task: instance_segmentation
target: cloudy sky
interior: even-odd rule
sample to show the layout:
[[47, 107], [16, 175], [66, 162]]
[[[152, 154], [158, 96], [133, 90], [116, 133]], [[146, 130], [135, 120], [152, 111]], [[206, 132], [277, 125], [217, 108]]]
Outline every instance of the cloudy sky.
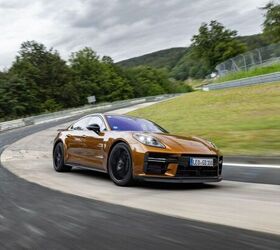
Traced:
[[232, 1], [226, 0], [0, 0], [0, 68], [7, 67], [12, 63], [22, 41], [36, 40], [49, 47], [53, 47], [59, 51], [63, 58], [67, 59], [69, 54], [89, 45], [101, 55], [109, 55], [116, 61], [171, 47], [187, 46], [192, 36], [197, 30], [201, 23], [215, 19], [232, 29], [238, 30], [241, 35], [255, 34], [261, 31], [261, 24], [263, 20], [262, 11], [258, 8], [265, 5], [269, 0], [236, 0]]

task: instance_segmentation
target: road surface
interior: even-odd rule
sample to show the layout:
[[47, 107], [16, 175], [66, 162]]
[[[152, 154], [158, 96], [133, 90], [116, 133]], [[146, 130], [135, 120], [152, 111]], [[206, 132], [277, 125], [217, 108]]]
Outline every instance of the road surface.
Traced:
[[[269, 184], [257, 184], [262, 168], [255, 168], [254, 176], [242, 173], [250, 173], [249, 168], [240, 167], [239, 174], [231, 167], [226, 167], [224, 172], [226, 179], [238, 178], [242, 176], [242, 182], [228, 181], [211, 185], [172, 185], [150, 184], [142, 185], [131, 188], [120, 188], [113, 185], [106, 176], [89, 171], [78, 171], [60, 176], [57, 185], [64, 185], [68, 177], [74, 181], [76, 177], [93, 186], [101, 182], [105, 192], [102, 196], [102, 190], [96, 193], [98, 200], [93, 197], [88, 198], [52, 190], [54, 187], [47, 188], [20, 178], [1, 166], [0, 175], [0, 249], [156, 249], [280, 249], [280, 238], [277, 207], [279, 211], [279, 185], [274, 185], [275, 175], [266, 178]], [[59, 124], [52, 121], [52, 123], [23, 128], [0, 134], [0, 145], [1, 151], [9, 145], [21, 140], [28, 140], [28, 135], [34, 136], [35, 132], [43, 131]], [[169, 216], [168, 211], [179, 210], [174, 203], [181, 202], [177, 198], [189, 197], [192, 205], [189, 209], [192, 217], [196, 208], [205, 209], [195, 215], [204, 217], [201, 221], [190, 219], [185, 213]], [[272, 212], [267, 208], [273, 208], [273, 212], [276, 217], [263, 227], [261, 222], [264, 215], [258, 213], [258, 207], [240, 207], [240, 194], [243, 190], [244, 194], [242, 201], [248, 199], [249, 204], [257, 206], [268, 206], [261, 209], [268, 214]], [[229, 207], [223, 202], [225, 198], [229, 203], [231, 199], [236, 202], [232, 209], [231, 215], [235, 220], [229, 220], [224, 215], [223, 206]], [[174, 197], [169, 200], [170, 206], [165, 211], [158, 209], [163, 206], [160, 202], [167, 199], [166, 193]], [[220, 200], [220, 204], [216, 204], [221, 211], [211, 211], [211, 207], [206, 207], [206, 204], [213, 206]], [[127, 203], [123, 205], [113, 204], [114, 197]], [[238, 224], [251, 228], [258, 226], [258, 230], [239, 229]], [[50, 159], [36, 159], [44, 165]], [[214, 217], [219, 219], [213, 223], [205, 222]], [[142, 210], [136, 207], [145, 200]], [[247, 213], [242, 213], [241, 209], [247, 209], [248, 218], [244, 217]], [[50, 167], [50, 172], [45, 168], [46, 173], [54, 173]], [[266, 171], [271, 173], [275, 170], [267, 168]], [[111, 200], [107, 196], [111, 189]], [[109, 202], [100, 201], [100, 197], [104, 199]], [[146, 201], [147, 196], [154, 198]], [[36, 172], [29, 175], [36, 176]], [[230, 223], [236, 225], [231, 227]], [[76, 183], [71, 183], [75, 187]], [[239, 188], [238, 192], [233, 193]], [[64, 123], [68, 121], [59, 121]]]

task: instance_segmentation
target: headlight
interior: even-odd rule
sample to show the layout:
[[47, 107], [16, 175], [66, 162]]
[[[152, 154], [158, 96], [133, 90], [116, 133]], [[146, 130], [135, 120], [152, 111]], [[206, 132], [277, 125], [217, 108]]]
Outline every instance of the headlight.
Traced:
[[155, 138], [154, 137], [147, 134], [136, 133], [132, 135], [134, 136], [133, 137], [140, 142], [146, 145], [155, 147], [164, 148], [165, 148], [165, 145], [164, 145]]

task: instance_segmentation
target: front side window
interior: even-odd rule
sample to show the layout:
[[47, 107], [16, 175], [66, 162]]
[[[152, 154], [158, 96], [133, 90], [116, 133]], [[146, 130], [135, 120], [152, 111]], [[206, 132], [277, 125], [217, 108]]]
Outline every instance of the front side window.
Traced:
[[102, 119], [98, 116], [92, 116], [94, 117], [90, 117], [88, 124], [89, 125], [95, 124], [99, 125], [100, 129], [100, 131], [102, 131], [106, 130], [106, 127]]
[[123, 116], [115, 115], [106, 115], [106, 118], [111, 129], [117, 131], [133, 131], [154, 132], [158, 133], [157, 132], [161, 133], [162, 132], [167, 133], [167, 131], [162, 128], [158, 125], [150, 121], [144, 119], [132, 117]]
[[87, 118], [83, 118], [78, 121], [72, 125], [71, 129], [78, 130], [86, 130], [86, 128], [88, 125], [89, 117], [85, 117]]

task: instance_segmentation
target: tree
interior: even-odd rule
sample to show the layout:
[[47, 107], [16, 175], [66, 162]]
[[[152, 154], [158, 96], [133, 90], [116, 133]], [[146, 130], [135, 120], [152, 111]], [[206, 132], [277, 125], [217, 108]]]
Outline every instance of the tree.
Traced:
[[107, 56], [103, 56], [101, 60], [102, 62], [106, 64], [113, 65], [114, 63], [113, 59], [111, 57]]
[[36, 98], [36, 103], [39, 107], [43, 104], [43, 108], [42, 106], [41, 111], [45, 110], [46, 105], [44, 105], [49, 99], [53, 99], [54, 106], [58, 105], [62, 106], [60, 95], [61, 89], [65, 84], [69, 82], [69, 76], [70, 76], [68, 67], [65, 61], [61, 59], [57, 51], [53, 51], [53, 49], [47, 49], [44, 45], [39, 43], [35, 41], [28, 41], [23, 43], [22, 44], [20, 50], [16, 59], [9, 71], [10, 74], [15, 75], [24, 80], [28, 84], [30, 89], [32, 89], [32, 93]]
[[267, 12], [264, 14], [265, 20], [263, 24], [263, 31], [264, 35], [268, 41], [272, 42], [276, 42], [275, 43], [280, 41], [280, 4], [276, 4], [272, 1], [271, 1], [263, 8], [261, 8]]
[[167, 71], [153, 69], [149, 67], [141, 67], [129, 70], [125, 70], [116, 65], [110, 57], [104, 55], [101, 59], [91, 48], [85, 48], [72, 54], [69, 61], [69, 65], [62, 59], [56, 50], [48, 49], [42, 44], [32, 41], [27, 41], [22, 44], [18, 54], [10, 69], [4, 72], [0, 72], [0, 121], [4, 120], [33, 115], [44, 112], [53, 112], [64, 108], [81, 106], [87, 103], [87, 96], [95, 95], [98, 102], [121, 100], [130, 98], [174, 92], [185, 92], [190, 90], [186, 85], [181, 82], [169, 81]]
[[242, 43], [236, 39], [237, 33], [236, 31], [227, 29], [220, 23], [216, 21], [211, 21], [210, 24], [203, 23], [199, 29], [199, 33], [193, 36], [192, 40], [191, 49], [192, 57], [194, 61], [203, 61], [204, 66], [205, 70], [204, 75], [210, 73], [214, 70], [216, 65], [228, 59], [244, 52], [246, 48], [245, 44]]
[[15, 76], [8, 74], [0, 78], [0, 117], [4, 117], [5, 120], [22, 116], [30, 115], [38, 112], [38, 107], [36, 104], [36, 97], [33, 95], [32, 90], [28, 85], [25, 80], [21, 79]]
[[209, 68], [208, 64], [206, 63], [205, 59], [202, 58], [198, 58], [197, 56], [191, 48], [171, 71], [171, 76], [175, 78], [177, 80], [184, 80], [190, 78], [194, 78], [201, 79], [208, 75], [210, 71]]
[[79, 96], [79, 106], [87, 103], [87, 97], [93, 95], [98, 96], [100, 92], [98, 84], [100, 75], [102, 70], [99, 62], [99, 58], [96, 53], [90, 48], [87, 47], [77, 52], [72, 53], [69, 61], [70, 63], [71, 75], [72, 73], [71, 80], [72, 88], [80, 91], [75, 94]]
[[95, 95], [98, 102], [99, 101], [113, 101], [117, 100], [130, 98], [133, 96], [132, 89], [127, 80], [121, 76], [113, 63], [113, 60], [109, 57], [104, 56], [101, 60], [99, 57], [91, 48], [87, 47], [75, 53], [72, 53], [70, 60], [70, 66], [72, 73], [72, 85], [79, 89], [80, 101], [80, 105], [85, 104], [87, 101], [86, 97], [88, 96]]
[[162, 70], [157, 69], [147, 66], [138, 66], [140, 67], [131, 68], [127, 69], [126, 72], [127, 77], [133, 87], [135, 97], [149, 96], [172, 92], [172, 83], [168, 80], [168, 76], [166, 72]]

